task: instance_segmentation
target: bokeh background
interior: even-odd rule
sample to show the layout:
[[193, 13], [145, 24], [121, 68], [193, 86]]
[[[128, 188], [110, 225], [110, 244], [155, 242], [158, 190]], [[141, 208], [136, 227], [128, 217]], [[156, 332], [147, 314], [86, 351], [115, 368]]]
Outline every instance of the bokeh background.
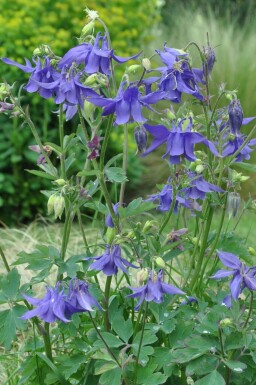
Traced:
[[[75, 45], [86, 20], [83, 8], [96, 9], [109, 28], [113, 44], [117, 54], [124, 56], [136, 53], [143, 48], [146, 54], [151, 55], [156, 48], [161, 49], [166, 40], [169, 46], [182, 48], [191, 40], [196, 41], [200, 46], [206, 45], [206, 34], [209, 34], [211, 45], [216, 49], [217, 61], [212, 75], [211, 94], [216, 94], [221, 83], [225, 83], [227, 89], [238, 89], [245, 116], [256, 116], [256, 0], [124, 0], [88, 0], [83, 3], [77, 0], [20, 0], [12, 1], [0, 0], [1, 11], [0, 18], [0, 34], [1, 38], [0, 57], [8, 57], [23, 64], [24, 57], [31, 58], [34, 49], [41, 44], [49, 44], [57, 55], [61, 56], [71, 47]], [[28, 150], [28, 146], [34, 143], [30, 130], [17, 119], [10, 119], [1, 113], [0, 118], [0, 221], [8, 226], [32, 222], [38, 214], [46, 215], [46, 201], [40, 190], [50, 188], [50, 183], [33, 176], [23, 170], [35, 168], [36, 155]], [[127, 192], [127, 201], [133, 196], [143, 196], [157, 183], [161, 182], [166, 170], [157, 157], [151, 156], [143, 160], [135, 156], [136, 150], [131, 129], [130, 160], [128, 174], [130, 181]], [[37, 96], [23, 94], [23, 104], [29, 104], [31, 113], [44, 141], [53, 141], [58, 138], [56, 115], [51, 112], [57, 109], [50, 100], [42, 100]], [[17, 82], [17, 87], [27, 82], [27, 76], [17, 68], [0, 63], [0, 81]], [[109, 155], [119, 152], [122, 144], [122, 132], [117, 130], [112, 135]], [[252, 175], [243, 192], [245, 198], [248, 190], [254, 195], [256, 178]], [[69, 123], [66, 127], [67, 134], [73, 128]], [[250, 125], [245, 130], [251, 130]]]

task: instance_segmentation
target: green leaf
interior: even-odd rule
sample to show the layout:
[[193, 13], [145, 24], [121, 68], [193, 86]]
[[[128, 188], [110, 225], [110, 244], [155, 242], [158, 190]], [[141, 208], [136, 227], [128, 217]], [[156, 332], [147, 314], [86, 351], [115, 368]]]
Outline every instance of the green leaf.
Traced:
[[31, 170], [25, 169], [25, 171], [29, 172], [29, 173], [40, 177], [43, 178], [51, 180], [55, 180], [56, 178], [56, 177], [43, 171], [35, 170]]
[[221, 374], [215, 370], [212, 373], [195, 382], [195, 385], [225, 385], [225, 381]]
[[105, 174], [108, 180], [111, 182], [121, 183], [128, 180], [123, 169], [118, 167], [111, 167], [107, 169], [105, 169]]
[[62, 150], [60, 146], [59, 146], [54, 143], [50, 142], [46, 142], [45, 145], [50, 147], [56, 154], [60, 156], [62, 154]]
[[58, 378], [61, 382], [62, 385], [69, 385], [71, 384], [67, 381], [66, 380], [59, 369], [57, 367], [51, 360], [42, 353], [38, 352], [35, 354], [48, 365]]
[[138, 384], [149, 385], [157, 385], [162, 384], [167, 381], [167, 376], [159, 372], [154, 373], [155, 368], [156, 370], [157, 365], [150, 362], [146, 367], [140, 367], [138, 368], [137, 377], [137, 382]]
[[21, 378], [19, 378], [18, 385], [21, 385], [31, 383], [31, 380], [30, 382], [28, 381], [34, 374], [35, 376], [35, 371], [37, 367], [37, 360], [36, 356], [30, 356], [32, 357], [27, 357], [26, 361], [21, 364], [20, 368]]
[[71, 375], [77, 372], [81, 365], [82, 364], [86, 362], [86, 355], [77, 354], [75, 355], [63, 355], [55, 358], [55, 361], [59, 364], [60, 364], [62, 374], [64, 375], [66, 379], [70, 378]]
[[82, 176], [98, 176], [100, 172], [101, 171], [95, 170], [83, 170], [79, 172], [78, 171], [77, 176], [81, 177]]
[[108, 362], [102, 361], [97, 361], [95, 367], [95, 375], [99, 375], [116, 368], [117, 367], [117, 363], [112, 361]]
[[101, 375], [99, 384], [100, 383], [102, 385], [120, 385], [121, 383], [121, 370], [119, 367], [112, 370], [106, 372]]
[[99, 212], [102, 214], [107, 215], [108, 213], [108, 208], [100, 202], [98, 201], [92, 201], [94, 202], [89, 202], [84, 205], [84, 207], [87, 207]]
[[123, 157], [123, 154], [121, 153], [113, 157], [106, 163], [105, 168], [106, 169], [107, 169], [115, 162]]
[[129, 204], [126, 208], [120, 207], [118, 209], [119, 216], [122, 218], [124, 218], [141, 214], [152, 209], [156, 207], [156, 205], [152, 202], [145, 202], [141, 199], [143, 198], [137, 198]]
[[[149, 345], [150, 345], [157, 341], [158, 339], [155, 334], [152, 333], [152, 331], [145, 331], [143, 335], [142, 346]], [[140, 342], [141, 336], [142, 331], [138, 332], [140, 333], [137, 333], [134, 339], [133, 344], [134, 347], [138, 347]]]
[[117, 313], [118, 314], [115, 314], [111, 321], [111, 323], [112, 327], [117, 334], [124, 342], [128, 343], [129, 340], [133, 333], [133, 327], [131, 319], [127, 319], [126, 322], [124, 318], [121, 314]]
[[14, 268], [5, 276], [1, 279], [1, 288], [3, 296], [7, 300], [12, 300], [16, 299], [19, 290], [20, 282], [20, 275], [17, 270], [18, 269]]
[[237, 162], [232, 165], [239, 168], [240, 168], [247, 171], [255, 173], [256, 171], [256, 165], [254, 164], [241, 162]]
[[208, 355], [204, 355], [204, 356], [193, 360], [187, 364], [186, 369], [186, 375], [188, 376], [197, 375], [202, 376], [200, 375], [205, 375], [212, 372], [217, 366], [219, 361], [218, 358], [209, 356]]
[[16, 305], [11, 308], [0, 312], [0, 344], [3, 344], [8, 351], [11, 347], [11, 342], [15, 339], [16, 335], [16, 329], [22, 330], [25, 329], [25, 322], [19, 318], [25, 313], [25, 311], [28, 309], [24, 306], [18, 305]]
[[55, 261], [59, 259], [60, 257], [59, 251], [54, 247], [52, 246], [38, 245], [36, 250], [35, 250], [30, 253], [22, 252], [18, 253], [19, 257], [17, 261], [13, 263], [13, 265], [28, 264], [27, 269], [32, 270], [38, 270], [49, 269]]
[[224, 364], [233, 371], [237, 373], [242, 373], [247, 367], [247, 365], [245, 363], [237, 361], [224, 361]]
[[[119, 347], [125, 344], [124, 343], [124, 342], [120, 340], [114, 335], [110, 333], [106, 332], [101, 332], [102, 336], [110, 348], [113, 347]], [[100, 340], [97, 340], [94, 345], [94, 346], [99, 347], [105, 347], [104, 343]]]

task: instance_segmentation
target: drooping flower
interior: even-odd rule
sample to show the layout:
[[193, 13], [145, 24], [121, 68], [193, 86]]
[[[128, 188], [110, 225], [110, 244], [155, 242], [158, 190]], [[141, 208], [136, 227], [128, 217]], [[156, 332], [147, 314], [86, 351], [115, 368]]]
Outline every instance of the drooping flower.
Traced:
[[139, 153], [143, 153], [145, 151], [147, 144], [147, 133], [144, 127], [145, 126], [138, 126], [140, 127], [135, 127], [134, 131], [134, 135], [137, 146], [138, 151]]
[[76, 278], [70, 281], [68, 293], [65, 300], [66, 311], [67, 317], [71, 317], [72, 314], [79, 312], [91, 311], [94, 309], [91, 307], [95, 306], [102, 310], [101, 306], [99, 304], [95, 298], [90, 294], [88, 284], [84, 281], [80, 280]]
[[23, 71], [27, 73], [31, 73], [30, 78], [28, 84], [24, 88], [27, 92], [32, 93], [38, 91], [40, 95], [44, 98], [51, 98], [53, 93], [53, 89], [48, 89], [45, 87], [40, 87], [39, 82], [45, 84], [55, 82], [59, 78], [60, 74], [54, 68], [51, 64], [49, 57], [45, 57], [43, 61], [39, 58], [33, 60], [35, 67], [32, 66], [31, 62], [27, 59], [25, 59], [26, 65], [20, 64], [10, 59], [6, 58], [2, 58], [2, 61], [7, 64], [15, 66], [19, 68]]
[[95, 135], [91, 141], [88, 141], [87, 145], [91, 152], [88, 156], [88, 159], [91, 160], [97, 158], [99, 155], [100, 146], [100, 142], [102, 138], [101, 138], [96, 135]]
[[181, 120], [178, 124], [174, 123], [171, 131], [164, 126], [160, 125], [153, 126], [146, 124], [144, 126], [147, 130], [154, 138], [150, 146], [144, 153], [142, 156], [146, 156], [147, 155], [166, 142], [166, 152], [163, 156], [163, 158], [169, 157], [170, 163], [174, 164], [178, 164], [182, 161], [183, 157], [191, 162], [196, 160], [196, 157], [194, 153], [194, 148], [195, 144], [202, 143], [206, 145], [215, 156], [220, 156], [212, 142], [208, 140], [202, 135], [196, 132], [192, 131], [193, 124], [191, 118], [189, 118], [188, 123], [185, 129], [183, 129], [184, 121], [188, 120], [186, 118]]
[[32, 318], [36, 316], [40, 318], [46, 322], [49, 323], [55, 322], [56, 320], [60, 320], [63, 322], [69, 322], [69, 320], [65, 314], [65, 299], [66, 297], [64, 293], [64, 289], [60, 290], [60, 284], [58, 283], [55, 288], [49, 287], [45, 290], [47, 290], [45, 297], [41, 299], [39, 298], [35, 298], [25, 295], [22, 296], [31, 304], [37, 308], [27, 311], [20, 319], [26, 320]]
[[86, 260], [90, 259], [94, 259], [96, 261], [91, 264], [89, 269], [91, 270], [95, 270], [102, 271], [105, 275], [110, 276], [118, 273], [118, 269], [121, 269], [124, 273], [128, 274], [128, 270], [125, 268], [128, 267], [139, 268], [129, 262], [124, 258], [122, 258], [121, 253], [121, 249], [119, 245], [113, 244], [115, 245], [109, 246], [111, 245], [106, 245], [106, 250], [102, 255], [94, 257], [86, 258]]
[[[105, 225], [108, 227], [114, 228], [114, 223], [112, 218], [109, 212], [106, 216], [105, 221]], [[117, 217], [118, 215], [118, 208], [120, 205], [119, 201], [118, 203], [114, 204], [113, 207], [114, 212]]]
[[165, 93], [161, 92], [154, 92], [143, 96], [136, 85], [129, 85], [124, 91], [125, 82], [121, 82], [120, 86], [116, 97], [112, 99], [110, 98], [96, 97], [90, 97], [89, 101], [94, 104], [100, 107], [103, 107], [103, 111], [102, 115], [105, 116], [115, 113], [116, 117], [115, 124], [119, 125], [134, 121], [137, 122], [145, 122], [146, 120], [142, 114], [142, 107], [146, 107], [151, 109], [150, 104], [155, 104], [164, 97]]
[[229, 126], [231, 130], [231, 132], [235, 135], [239, 135], [240, 133], [240, 129], [242, 125], [244, 116], [243, 113], [243, 111], [239, 100], [238, 99], [236, 100], [232, 100], [229, 105], [228, 108], [229, 122]]
[[140, 53], [130, 57], [124, 58], [114, 55], [113, 50], [109, 49], [106, 35], [102, 36], [100, 31], [96, 36], [93, 46], [91, 43], [83, 43], [69, 50], [60, 61], [57, 66], [62, 69], [66, 65], [70, 67], [74, 61], [77, 64], [84, 64], [84, 71], [89, 74], [98, 72], [102, 73], [106, 75], [110, 75], [111, 71], [111, 66], [110, 64], [112, 59], [119, 63], [124, 63], [130, 60], [138, 57]]
[[181, 192], [184, 192], [187, 198], [196, 199], [194, 200], [199, 199], [204, 200], [207, 192], [225, 192], [221, 188], [206, 181], [203, 177], [203, 176], [198, 175], [195, 173], [190, 173], [188, 183], [189, 183], [189, 187], [187, 187], [181, 190]]
[[[46, 163], [46, 160], [44, 156], [41, 151], [40, 147], [37, 145], [30, 145], [32, 146], [28, 146], [28, 147], [30, 150], [39, 154], [39, 156], [37, 160], [37, 165], [44, 164]], [[52, 152], [52, 149], [48, 146], [43, 146], [43, 148], [46, 153], [46, 154], [50, 156]]]
[[240, 294], [244, 288], [248, 288], [249, 290], [256, 291], [256, 280], [254, 277], [256, 273], [256, 267], [249, 267], [245, 265], [241, 262], [237, 256], [233, 254], [228, 252], [218, 251], [218, 256], [224, 266], [228, 267], [231, 270], [220, 270], [214, 275], [210, 278], [219, 279], [224, 278], [229, 276], [233, 276], [229, 286], [230, 286], [231, 295], [234, 300], [237, 300]]
[[139, 309], [144, 300], [148, 302], [152, 301], [158, 303], [163, 302], [163, 295], [165, 294], [174, 295], [178, 294], [182, 295], [185, 294], [182, 290], [172, 285], [168, 284], [163, 281], [163, 272], [161, 269], [155, 278], [153, 271], [151, 271], [147, 282], [144, 286], [138, 288], [130, 287], [130, 288], [134, 293], [127, 296], [133, 298], [140, 298], [135, 308], [135, 311]]

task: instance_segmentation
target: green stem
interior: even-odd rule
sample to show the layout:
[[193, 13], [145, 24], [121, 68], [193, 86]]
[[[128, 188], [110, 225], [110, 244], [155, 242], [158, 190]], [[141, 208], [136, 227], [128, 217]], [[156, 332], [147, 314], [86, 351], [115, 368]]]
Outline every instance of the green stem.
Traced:
[[190, 290], [192, 291], [198, 278], [199, 274], [201, 270], [203, 259], [205, 254], [205, 250], [207, 246], [207, 242], [210, 229], [212, 221], [213, 214], [214, 212], [213, 207], [210, 207], [209, 210], [209, 214], [208, 214], [206, 226], [203, 238], [197, 263], [195, 271], [192, 279], [190, 283]]
[[224, 344], [223, 343], [222, 332], [221, 327], [218, 327], [218, 332], [219, 338], [221, 349], [221, 353], [223, 358], [225, 358]]
[[64, 105], [60, 104], [59, 115], [59, 131], [60, 141], [60, 145], [62, 152], [60, 156], [61, 170], [61, 178], [65, 179], [65, 163], [64, 144], [64, 132], [63, 113], [63, 106]]
[[[127, 172], [128, 158], [128, 127], [126, 123], [124, 126], [124, 134], [123, 153], [123, 169], [125, 176]], [[119, 200], [120, 206], [122, 207], [124, 199], [124, 195], [125, 191], [126, 179], [121, 185]]]
[[244, 329], [247, 325], [249, 321], [251, 315], [253, 304], [253, 292], [251, 289], [250, 294], [250, 301], [248, 314], [243, 326]]
[[9, 266], [8, 262], [3, 251], [2, 247], [0, 245], [0, 254], [4, 264], [5, 268], [7, 272], [10, 272], [11, 270]]
[[139, 358], [141, 350], [143, 339], [145, 327], [147, 314], [148, 304], [148, 302], [145, 303], [145, 308], [143, 316], [142, 324], [142, 328], [141, 333], [139, 344], [138, 351], [135, 363], [135, 382], [136, 384], [137, 376], [137, 372], [139, 360]]
[[185, 366], [182, 366], [180, 370], [181, 374], [181, 385], [186, 385], [187, 383], [186, 375], [186, 371]]
[[175, 206], [176, 200], [176, 191], [173, 186], [172, 197], [172, 203], [169, 211], [164, 221], [159, 230], [159, 232], [156, 238], [158, 241], [159, 239], [161, 234], [165, 228], [169, 221], [171, 217]]
[[100, 339], [101, 339], [105, 346], [107, 350], [110, 355], [115, 361], [120, 368], [121, 368], [121, 365], [118, 360], [115, 356], [114, 354], [103, 337], [101, 333], [95, 323], [90, 312], [88, 312], [89, 316], [96, 331]]
[[71, 229], [71, 225], [73, 218], [71, 218], [71, 208], [69, 207], [67, 207], [66, 212], [66, 216], [64, 226], [63, 236], [62, 240], [61, 249], [61, 257], [62, 261], [64, 261], [68, 242]]
[[107, 127], [105, 133], [103, 142], [101, 147], [100, 162], [100, 170], [103, 171], [104, 167], [104, 165], [105, 155], [108, 143], [110, 136], [112, 126], [114, 117], [112, 114], [108, 120]]
[[52, 352], [51, 345], [49, 329], [49, 323], [45, 322], [44, 329], [45, 327], [45, 333], [43, 335], [44, 342], [45, 348], [45, 352], [48, 359], [53, 362]]
[[105, 307], [104, 318], [105, 330], [108, 331], [110, 330], [109, 315], [109, 311], [108, 307], [109, 303], [110, 290], [112, 278], [112, 276], [108, 276], [106, 280], [105, 289]]

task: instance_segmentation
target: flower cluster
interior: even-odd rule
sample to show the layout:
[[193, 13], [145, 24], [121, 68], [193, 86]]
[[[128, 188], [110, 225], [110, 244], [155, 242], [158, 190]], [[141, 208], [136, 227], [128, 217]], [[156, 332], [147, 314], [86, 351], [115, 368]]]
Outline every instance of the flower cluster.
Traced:
[[51, 323], [59, 320], [66, 323], [70, 321], [71, 315], [78, 312], [93, 311], [92, 306], [95, 306], [101, 309], [101, 307], [93, 296], [89, 292], [88, 284], [86, 282], [76, 279], [71, 279], [69, 286], [68, 294], [65, 294], [64, 289], [60, 282], [58, 282], [55, 288], [47, 287], [46, 294], [42, 299], [38, 298], [34, 298], [24, 294], [23, 297], [31, 304], [36, 308], [28, 311], [20, 318], [26, 320], [36, 316], [48, 323]]

